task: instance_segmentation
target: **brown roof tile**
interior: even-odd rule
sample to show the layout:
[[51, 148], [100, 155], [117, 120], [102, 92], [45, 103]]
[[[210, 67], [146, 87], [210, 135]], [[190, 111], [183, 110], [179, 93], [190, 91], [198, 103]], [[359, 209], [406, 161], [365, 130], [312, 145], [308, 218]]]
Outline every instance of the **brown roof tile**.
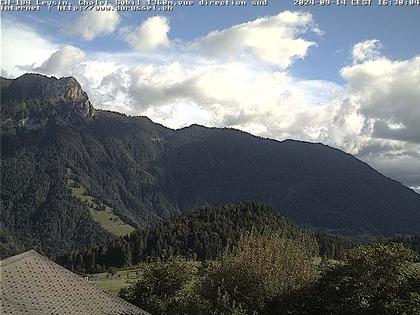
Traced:
[[48, 314], [67, 315], [144, 315], [148, 313], [129, 303], [115, 296], [53, 262], [34, 251], [30, 251], [11, 257], [0, 262], [1, 308], [1, 314], [20, 314], [41, 315]]

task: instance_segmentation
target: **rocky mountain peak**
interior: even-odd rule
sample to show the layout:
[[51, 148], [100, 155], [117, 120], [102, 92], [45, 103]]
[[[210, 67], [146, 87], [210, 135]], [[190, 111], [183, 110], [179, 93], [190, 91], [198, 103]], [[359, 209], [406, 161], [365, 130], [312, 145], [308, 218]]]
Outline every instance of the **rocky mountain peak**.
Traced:
[[2, 121], [7, 126], [13, 128], [23, 127], [29, 129], [38, 129], [44, 126], [49, 122], [64, 125], [76, 123], [87, 122], [93, 117], [95, 110], [89, 100], [88, 96], [83, 90], [78, 81], [72, 77], [66, 77], [58, 79], [54, 77], [49, 77], [38, 74], [30, 73], [21, 76], [15, 79], [9, 79], [1, 78], [2, 107], [1, 111]]

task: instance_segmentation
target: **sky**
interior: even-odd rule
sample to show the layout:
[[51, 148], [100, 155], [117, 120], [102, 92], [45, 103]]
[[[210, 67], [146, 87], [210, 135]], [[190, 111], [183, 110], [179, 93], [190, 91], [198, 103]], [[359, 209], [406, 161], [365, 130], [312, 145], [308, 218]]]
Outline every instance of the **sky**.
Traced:
[[346, 6], [329, 5], [295, 6], [294, 1], [267, 1], [267, 5], [253, 6], [249, 0], [246, 6], [200, 6], [197, 0], [193, 6], [175, 6], [172, 11], [131, 12], [119, 11], [114, 0], [110, 0], [109, 11], [90, 10], [73, 12], [61, 12], [43, 6], [39, 12], [1, 12], [1, 76], [14, 78], [26, 72], [36, 72], [57, 77], [74, 76], [86, 91], [95, 107], [122, 112], [128, 115], [145, 115], [157, 122], [172, 128], [180, 128], [196, 123], [208, 126], [237, 128], [261, 136], [280, 140], [293, 139], [324, 143], [352, 154], [381, 172], [420, 192], [420, 37], [418, 29], [420, 6], [379, 6], [374, 0], [371, 6], [353, 6], [349, 0]]

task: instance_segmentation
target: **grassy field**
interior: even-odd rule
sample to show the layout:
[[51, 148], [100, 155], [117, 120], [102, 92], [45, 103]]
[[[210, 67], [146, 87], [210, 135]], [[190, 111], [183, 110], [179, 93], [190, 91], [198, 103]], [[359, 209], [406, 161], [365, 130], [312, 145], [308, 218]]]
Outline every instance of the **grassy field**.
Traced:
[[113, 279], [115, 280], [109, 279], [111, 280], [106, 280], [92, 281], [100, 287], [109, 291], [113, 294], [115, 295], [119, 295], [118, 294], [121, 289], [121, 288], [128, 287], [130, 284], [131, 283], [126, 280], [122, 279]]
[[114, 275], [112, 276], [107, 273], [101, 273], [95, 274], [89, 277], [91, 281], [100, 287], [110, 291], [113, 294], [118, 295], [121, 288], [127, 287], [136, 281], [141, 274], [140, 269], [136, 269], [124, 270], [119, 271]]
[[81, 185], [77, 185], [73, 179], [74, 175], [71, 170], [72, 169], [67, 168], [66, 175], [66, 181], [67, 185], [71, 191], [73, 196], [79, 199], [82, 203], [86, 204], [89, 209], [91, 215], [93, 219], [97, 222], [107, 231], [114, 235], [119, 236], [123, 236], [129, 234], [135, 230], [135, 228], [128, 224], [122, 221], [114, 212], [112, 208], [95, 200], [92, 196], [87, 195], [86, 189]]

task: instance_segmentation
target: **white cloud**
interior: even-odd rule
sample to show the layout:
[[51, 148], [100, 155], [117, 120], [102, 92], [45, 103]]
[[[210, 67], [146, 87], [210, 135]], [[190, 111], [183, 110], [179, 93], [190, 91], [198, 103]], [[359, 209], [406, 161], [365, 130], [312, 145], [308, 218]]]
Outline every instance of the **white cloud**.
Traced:
[[2, 73], [7, 73], [7, 75], [15, 77], [27, 72], [24, 69], [41, 63], [59, 47], [33, 30], [33, 28], [13, 20], [1, 18], [1, 65]]
[[[210, 64], [185, 64], [175, 63], [167, 65], [155, 65], [151, 64], [139, 65], [131, 72], [131, 84], [129, 90], [136, 108], [140, 111], [145, 111], [154, 118], [163, 123], [171, 120], [171, 127], [179, 127], [196, 122], [181, 120], [177, 122], [170, 118], [173, 114], [177, 106], [191, 105], [191, 110], [201, 117], [207, 117], [207, 124], [218, 126], [228, 126], [235, 127], [262, 135], [278, 138], [293, 137], [309, 140], [316, 140], [323, 132], [331, 117], [332, 113], [330, 106], [324, 104], [327, 99], [333, 98], [336, 94], [341, 92], [341, 88], [332, 82], [318, 81], [300, 81], [293, 78], [286, 72], [251, 67], [238, 61], [214, 65]], [[189, 115], [193, 120], [195, 115]]]
[[310, 31], [320, 34], [318, 27], [314, 23], [311, 14], [307, 13], [286, 11], [274, 16], [261, 18], [245, 23], [233, 26], [227, 29], [211, 32], [206, 36], [195, 41], [192, 46], [200, 50], [212, 58], [230, 58], [234, 59], [241, 55], [245, 56], [249, 54], [261, 61], [276, 65], [282, 68], [287, 68], [296, 59], [305, 57], [309, 48], [316, 44], [301, 37], [301, 36]]
[[363, 62], [369, 60], [373, 60], [378, 58], [381, 56], [381, 52], [382, 46], [379, 40], [374, 39], [372, 40], [368, 40], [355, 44], [352, 49], [352, 56], [353, 60], [355, 63], [359, 62]]
[[65, 31], [70, 34], [73, 35], [81, 36], [82, 39], [88, 41], [92, 40], [97, 37], [111, 33], [115, 30], [118, 25], [120, 21], [120, 17], [116, 11], [101, 11], [91, 10], [93, 11], [88, 11], [78, 18], [75, 22], [70, 25], [68, 25]]
[[166, 48], [170, 46], [170, 41], [168, 35], [170, 29], [169, 20], [165, 17], [159, 16], [155, 16], [147, 19], [138, 27], [132, 32], [128, 29], [125, 38], [126, 40], [133, 49], [137, 51], [149, 51], [154, 50], [160, 48]]
[[65, 46], [52, 54], [49, 58], [42, 63], [42, 65], [34, 69], [35, 71], [47, 74], [50, 74], [58, 76], [68, 76], [73, 72], [74, 68], [78, 65], [85, 59], [86, 55], [82, 50], [76, 47], [68, 45], [69, 46]]
[[[412, 187], [420, 187], [420, 92], [418, 88], [420, 84], [420, 56], [407, 60], [391, 60], [383, 56], [377, 55], [373, 58], [359, 58], [358, 63], [343, 68], [340, 73], [347, 82], [346, 99], [340, 103], [340, 109], [335, 118], [338, 124], [330, 127], [330, 131], [339, 129], [343, 121], [354, 120], [353, 128], [343, 128], [347, 131], [337, 139], [330, 134], [328, 136], [333, 145], [338, 146], [347, 151], [358, 155], [358, 157], [367, 162], [380, 171]], [[374, 42], [378, 48], [382, 45], [378, 42]], [[343, 142], [343, 139], [351, 139], [351, 141]]]
[[356, 104], [358, 112], [365, 118], [365, 129], [371, 130], [372, 136], [380, 138], [415, 142], [420, 143], [420, 91], [418, 87], [420, 86], [420, 55], [410, 60], [398, 61], [394, 61], [384, 58], [364, 62], [360, 64], [349, 66], [342, 69], [341, 73], [343, 77], [348, 83], [348, 89], [351, 101]]

